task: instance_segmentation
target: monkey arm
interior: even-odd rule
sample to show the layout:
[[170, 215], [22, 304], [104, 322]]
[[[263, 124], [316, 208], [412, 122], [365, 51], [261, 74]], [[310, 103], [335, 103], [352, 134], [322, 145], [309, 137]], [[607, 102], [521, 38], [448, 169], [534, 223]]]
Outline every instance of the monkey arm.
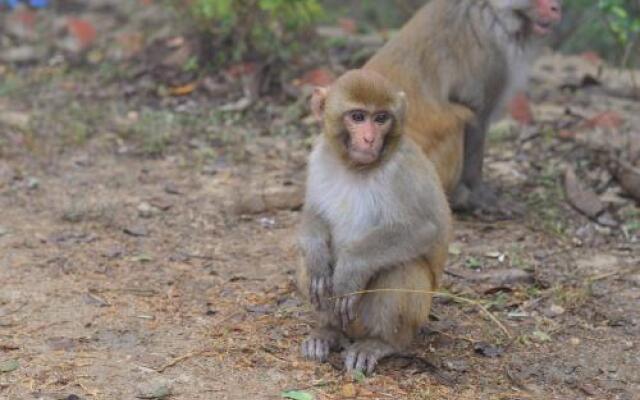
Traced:
[[376, 229], [368, 234], [362, 239], [352, 242], [338, 253], [333, 282], [334, 293], [339, 296], [365, 289], [370, 280], [382, 270], [413, 260], [421, 255], [429, 253], [431, 244], [438, 239], [439, 229], [435, 223], [429, 221], [419, 226], [412, 226], [400, 225], [391, 227], [385, 226]]
[[350, 322], [356, 319], [356, 307], [361, 295], [348, 295], [366, 289], [369, 281], [386, 268], [391, 268], [413, 260], [421, 255], [429, 253], [431, 245], [436, 241], [441, 230], [435, 223], [429, 221], [419, 226], [409, 226], [403, 225], [378, 227], [363, 238], [347, 245], [339, 252], [333, 276], [333, 292], [336, 297], [333, 308], [343, 327], [346, 328]]
[[309, 294], [311, 303], [319, 309], [323, 308], [324, 300], [329, 296], [332, 291], [332, 270], [333, 258], [331, 250], [331, 239], [329, 226], [321, 216], [313, 210], [306, 208], [303, 214], [301, 223], [299, 244], [304, 256], [304, 266], [307, 270], [309, 278]]

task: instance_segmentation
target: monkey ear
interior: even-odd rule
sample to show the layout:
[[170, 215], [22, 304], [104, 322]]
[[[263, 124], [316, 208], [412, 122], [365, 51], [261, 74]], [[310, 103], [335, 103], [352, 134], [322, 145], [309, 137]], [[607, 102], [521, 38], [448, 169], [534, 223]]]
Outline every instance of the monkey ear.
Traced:
[[326, 87], [316, 87], [311, 97], [311, 101], [310, 102], [312, 111], [315, 116], [320, 122], [323, 118], [328, 90]]

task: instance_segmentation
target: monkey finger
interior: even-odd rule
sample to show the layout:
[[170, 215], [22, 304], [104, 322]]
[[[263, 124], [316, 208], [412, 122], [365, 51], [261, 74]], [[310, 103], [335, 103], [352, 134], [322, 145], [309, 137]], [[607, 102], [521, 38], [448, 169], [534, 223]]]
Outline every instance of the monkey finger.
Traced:
[[366, 373], [368, 370], [367, 366], [368, 362], [368, 358], [366, 353], [360, 352], [357, 357], [357, 361], [355, 367], [355, 369], [364, 373]]
[[318, 343], [316, 343], [316, 348], [315, 359], [320, 362], [324, 362], [328, 358], [329, 350], [329, 343], [326, 341], [318, 341]]
[[367, 364], [366, 371], [366, 375], [371, 375], [374, 371], [377, 364], [377, 358], [371, 355], [370, 354], [368, 358], [367, 356]]
[[342, 320], [343, 328], [346, 329], [350, 322], [350, 320], [348, 314], [349, 301], [347, 298], [343, 298], [342, 301], [340, 313]]
[[325, 296], [325, 282], [324, 278], [320, 278], [318, 279], [317, 288], [317, 294], [320, 302]]
[[345, 361], [345, 367], [348, 372], [354, 371], [356, 363], [357, 359], [357, 353], [353, 351], [349, 351], [346, 356]]
[[333, 295], [333, 284], [332, 282], [333, 280], [331, 276], [327, 277], [325, 277], [325, 289], [327, 293], [327, 296], [329, 296]]
[[354, 321], [356, 318], [356, 305], [358, 298], [358, 297], [354, 295], [349, 297], [347, 303], [348, 301], [347, 310], [347, 317], [350, 321]]
[[308, 339], [303, 342], [302, 347], [302, 353], [304, 357], [308, 359], [312, 359], [314, 354], [315, 354], [315, 341], [312, 339]]
[[311, 278], [310, 282], [309, 291], [310, 303], [311, 301], [312, 305], [316, 305], [318, 304], [317, 291], [317, 284], [315, 278]]

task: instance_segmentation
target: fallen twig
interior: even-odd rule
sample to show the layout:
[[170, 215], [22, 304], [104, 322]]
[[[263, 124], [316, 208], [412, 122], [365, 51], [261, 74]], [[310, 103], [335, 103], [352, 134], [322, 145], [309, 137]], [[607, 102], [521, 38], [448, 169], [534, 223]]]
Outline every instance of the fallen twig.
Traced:
[[162, 373], [167, 369], [178, 364], [179, 363], [196, 356], [207, 355], [213, 355], [214, 353], [210, 351], [202, 349], [204, 350], [194, 351], [190, 352], [176, 358], [163, 365], [155, 370], [159, 373]]

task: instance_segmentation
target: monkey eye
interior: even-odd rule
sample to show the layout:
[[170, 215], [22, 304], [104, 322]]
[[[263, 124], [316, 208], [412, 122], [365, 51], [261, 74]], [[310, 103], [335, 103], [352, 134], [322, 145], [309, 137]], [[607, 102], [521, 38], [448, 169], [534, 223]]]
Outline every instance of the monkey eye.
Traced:
[[375, 115], [374, 119], [375, 123], [382, 125], [389, 121], [389, 120], [391, 117], [388, 113], [384, 112], [383, 112]]
[[357, 123], [361, 123], [365, 121], [366, 119], [366, 113], [363, 111], [357, 110], [351, 112], [350, 115], [351, 120]]

